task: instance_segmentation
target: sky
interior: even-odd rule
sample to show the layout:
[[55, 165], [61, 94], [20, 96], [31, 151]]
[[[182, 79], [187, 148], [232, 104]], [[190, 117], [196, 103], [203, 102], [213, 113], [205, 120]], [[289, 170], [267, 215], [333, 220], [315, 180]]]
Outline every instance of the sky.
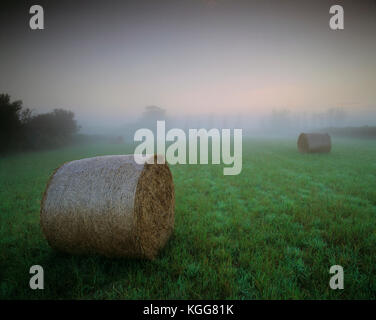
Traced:
[[[107, 1], [11, 1], [3, 3], [0, 15], [0, 91], [11, 94], [12, 98], [23, 100], [24, 106], [39, 112], [48, 112], [55, 108], [74, 110], [79, 120], [119, 123], [140, 115], [145, 106], [156, 105], [165, 108], [168, 114], [178, 116], [208, 114], [226, 115], [231, 114], [261, 115], [282, 108], [297, 112], [318, 112], [333, 107], [340, 107], [355, 114], [375, 112], [376, 105], [376, 1], [289, 1], [185, 0], [165, 1], [161, 0]], [[329, 7], [334, 4], [342, 4], [345, 14], [345, 30], [332, 31], [329, 27]], [[32, 4], [40, 4], [44, 7], [45, 30], [29, 30], [29, 9]]]

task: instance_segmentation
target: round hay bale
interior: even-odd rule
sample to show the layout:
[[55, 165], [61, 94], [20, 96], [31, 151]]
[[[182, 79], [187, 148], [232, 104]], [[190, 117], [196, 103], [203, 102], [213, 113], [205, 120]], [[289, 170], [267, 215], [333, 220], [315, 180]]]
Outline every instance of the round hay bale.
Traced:
[[56, 249], [70, 253], [77, 254], [96, 253], [111, 257], [134, 257], [154, 259], [159, 251], [166, 243], [173, 230], [174, 224], [174, 205], [175, 199], [172, 175], [167, 164], [157, 164], [157, 156], [154, 154], [154, 164], [145, 163], [140, 165], [135, 162], [133, 155], [112, 155], [83, 159], [65, 163], [54, 172], [48, 182], [42, 199], [40, 216], [42, 230], [50, 246]]
[[301, 153], [325, 153], [330, 152], [331, 148], [331, 138], [329, 134], [325, 133], [301, 133], [299, 136], [297, 143], [298, 149]]

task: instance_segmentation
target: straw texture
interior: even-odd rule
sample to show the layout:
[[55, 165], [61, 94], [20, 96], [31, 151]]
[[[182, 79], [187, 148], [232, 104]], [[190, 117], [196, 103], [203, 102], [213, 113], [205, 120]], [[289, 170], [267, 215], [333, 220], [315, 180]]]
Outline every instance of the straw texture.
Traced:
[[113, 155], [78, 160], [66, 163], [55, 170], [47, 184], [41, 205], [41, 226], [47, 240], [51, 247], [73, 254], [96, 253], [112, 257], [137, 257], [153, 259], [164, 245], [173, 231], [174, 223], [174, 205], [175, 197], [172, 176], [167, 164], [156, 164], [156, 156], [154, 156], [154, 164], [136, 164], [133, 155]]
[[302, 153], [326, 153], [331, 151], [331, 138], [329, 134], [325, 133], [301, 133], [299, 137], [297, 142], [298, 150]]

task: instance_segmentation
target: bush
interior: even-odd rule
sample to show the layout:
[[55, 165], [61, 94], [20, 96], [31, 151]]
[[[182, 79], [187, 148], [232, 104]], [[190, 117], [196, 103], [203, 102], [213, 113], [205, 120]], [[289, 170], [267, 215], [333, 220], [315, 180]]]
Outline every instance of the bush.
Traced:
[[22, 149], [36, 149], [49, 148], [61, 146], [71, 142], [74, 134], [78, 132], [79, 128], [75, 119], [73, 112], [62, 109], [56, 109], [52, 112], [33, 116], [31, 110], [22, 108], [22, 101], [17, 101], [11, 102], [9, 94], [0, 94], [0, 152], [14, 151]]
[[74, 114], [73, 112], [60, 109], [55, 109], [54, 112], [37, 115], [33, 117], [25, 124], [25, 128], [27, 143], [28, 146], [34, 149], [49, 148], [63, 145], [71, 142], [73, 134], [77, 133], [78, 129], [77, 123], [74, 119]]

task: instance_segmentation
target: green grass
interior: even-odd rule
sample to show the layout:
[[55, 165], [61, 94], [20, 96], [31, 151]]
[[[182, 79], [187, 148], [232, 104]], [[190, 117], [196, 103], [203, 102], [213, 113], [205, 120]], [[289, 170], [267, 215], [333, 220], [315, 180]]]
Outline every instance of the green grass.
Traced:
[[[44, 239], [39, 226], [40, 201], [47, 180], [53, 169], [65, 161], [97, 155], [131, 153], [133, 148], [120, 145], [90, 145], [36, 153], [19, 154], [0, 159], [0, 299], [93, 299], [319, 299], [376, 299], [376, 141], [334, 140], [332, 153], [323, 155], [302, 155], [297, 152], [295, 140], [249, 140], [243, 142], [243, 170], [239, 176], [223, 176], [223, 165], [185, 165], [171, 166], [176, 190], [175, 231], [167, 245], [155, 261], [124, 259], [109, 259], [97, 256], [73, 256], [53, 251]], [[36, 264], [43, 265], [45, 274], [45, 290], [30, 290], [29, 285], [29, 267]], [[333, 291], [329, 287], [329, 267], [335, 264], [343, 265], [345, 289]]]

